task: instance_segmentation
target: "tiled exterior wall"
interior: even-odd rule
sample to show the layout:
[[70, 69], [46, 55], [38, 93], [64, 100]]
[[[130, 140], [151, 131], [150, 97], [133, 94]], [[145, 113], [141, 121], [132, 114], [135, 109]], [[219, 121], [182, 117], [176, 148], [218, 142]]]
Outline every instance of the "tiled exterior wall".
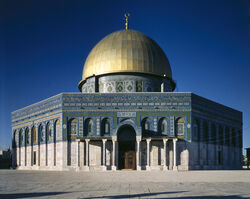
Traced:
[[82, 93], [93, 93], [97, 92], [102, 93], [120, 93], [141, 92], [161, 92], [161, 87], [164, 92], [171, 92], [173, 89], [169, 80], [165, 78], [160, 79], [159, 77], [155, 78], [157, 77], [146, 75], [133, 75], [129, 74], [131, 75], [108, 75], [100, 77], [92, 77], [87, 79], [85, 84], [82, 87]]
[[[177, 165], [179, 170], [200, 169], [215, 169], [238, 168], [241, 166], [242, 142], [242, 113], [198, 96], [190, 93], [128, 93], [124, 94], [120, 93], [106, 94], [76, 94], [61, 94], [14, 112], [12, 114], [13, 151], [16, 155], [13, 159], [13, 165], [19, 166], [19, 168], [40, 169], [55, 169], [60, 170], [74, 168], [77, 162], [76, 155], [76, 139], [83, 138], [96, 139], [94, 138], [110, 139], [117, 136], [117, 132], [122, 125], [130, 125], [136, 130], [136, 136], [143, 138], [148, 136], [154, 138], [161, 136], [168, 138], [178, 138], [177, 147]], [[153, 169], [160, 169], [162, 165], [163, 155], [163, 141], [152, 141], [151, 146], [151, 155], [150, 164]], [[91, 167], [102, 167], [102, 142], [95, 142], [90, 141], [89, 145], [90, 155], [89, 163]], [[43, 142], [39, 143], [39, 126], [42, 125], [44, 133], [44, 140], [47, 140], [46, 125], [49, 123], [52, 127], [52, 139], [47, 142]], [[172, 144], [169, 140], [166, 147], [167, 153], [167, 164], [171, 169], [173, 166], [173, 148]], [[110, 169], [112, 160], [112, 145], [111, 141], [107, 141], [106, 146], [106, 165]], [[140, 159], [142, 167], [146, 165], [146, 143], [142, 140], [141, 145]], [[181, 117], [184, 121], [184, 134], [180, 135], [176, 134], [176, 120]], [[70, 135], [70, 122], [73, 118], [77, 120], [77, 135]], [[80, 142], [79, 156], [80, 158], [80, 165], [84, 165], [84, 151], [86, 147], [84, 142]], [[165, 118], [167, 122], [167, 133], [162, 135], [159, 129], [159, 125], [162, 118]], [[103, 119], [108, 119], [110, 126], [110, 132], [104, 135], [102, 133], [103, 128], [102, 123]], [[86, 135], [86, 120], [90, 118], [93, 122], [93, 132]], [[142, 127], [142, 123], [145, 119], [149, 121], [149, 129], [145, 135]], [[36, 142], [33, 142], [31, 131], [33, 127], [36, 129]], [[32, 165], [34, 161], [32, 153], [36, 152], [36, 165]], [[59, 125], [55, 131], [55, 123], [58, 119]], [[21, 142], [20, 132], [23, 132], [23, 142]], [[225, 132], [226, 127], [230, 128], [227, 136]], [[223, 144], [220, 144], [220, 134], [223, 138]], [[222, 135], [219, 129], [220, 125], [223, 128]], [[229, 145], [225, 142], [229, 138]], [[215, 138], [213, 134], [215, 128]], [[25, 133], [27, 129], [28, 134]], [[233, 137], [233, 130], [235, 134]]]

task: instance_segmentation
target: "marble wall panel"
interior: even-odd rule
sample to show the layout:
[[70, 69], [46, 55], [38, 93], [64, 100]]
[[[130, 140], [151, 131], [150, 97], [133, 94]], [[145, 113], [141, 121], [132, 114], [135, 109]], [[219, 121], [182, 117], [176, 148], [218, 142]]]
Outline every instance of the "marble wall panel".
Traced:
[[89, 151], [90, 149], [89, 160], [90, 166], [101, 166], [102, 158], [102, 142], [100, 141], [91, 141], [89, 144]]

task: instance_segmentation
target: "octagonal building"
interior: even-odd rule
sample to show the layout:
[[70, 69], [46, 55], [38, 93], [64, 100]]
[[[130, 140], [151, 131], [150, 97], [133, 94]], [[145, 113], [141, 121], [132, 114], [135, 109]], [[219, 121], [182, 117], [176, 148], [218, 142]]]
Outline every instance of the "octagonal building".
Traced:
[[12, 112], [13, 163], [13, 167], [20, 169], [65, 170], [87, 171], [92, 170], [120, 170], [124, 169], [139, 170], [174, 170], [215, 169], [241, 169], [242, 141], [242, 113], [238, 111], [189, 92], [174, 92], [176, 85], [172, 78], [172, 71], [166, 55], [156, 42], [149, 37], [137, 31], [125, 29], [112, 33], [101, 40], [91, 51], [86, 60], [83, 68], [82, 79], [78, 85], [80, 93], [62, 93], [18, 110]]

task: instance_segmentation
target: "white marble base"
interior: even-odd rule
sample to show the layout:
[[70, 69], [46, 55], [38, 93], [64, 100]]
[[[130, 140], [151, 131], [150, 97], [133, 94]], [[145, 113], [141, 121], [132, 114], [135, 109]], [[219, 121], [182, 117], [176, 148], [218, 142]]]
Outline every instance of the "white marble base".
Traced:
[[89, 166], [85, 166], [81, 167], [81, 170], [84, 171], [89, 171], [89, 169], [90, 171]]

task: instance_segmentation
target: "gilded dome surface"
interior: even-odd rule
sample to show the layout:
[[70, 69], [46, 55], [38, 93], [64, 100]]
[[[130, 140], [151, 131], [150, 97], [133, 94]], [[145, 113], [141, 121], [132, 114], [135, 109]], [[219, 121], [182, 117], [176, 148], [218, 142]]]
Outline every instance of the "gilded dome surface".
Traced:
[[147, 36], [137, 31], [131, 30], [121, 30], [110, 34], [101, 40], [91, 51], [86, 60], [83, 70], [82, 80], [94, 75], [98, 76], [104, 74], [122, 72], [133, 72], [150, 74], [161, 75], [161, 76], [165, 75], [171, 79], [172, 79], [172, 74], [168, 59], [163, 51], [157, 44], [157, 43]]

